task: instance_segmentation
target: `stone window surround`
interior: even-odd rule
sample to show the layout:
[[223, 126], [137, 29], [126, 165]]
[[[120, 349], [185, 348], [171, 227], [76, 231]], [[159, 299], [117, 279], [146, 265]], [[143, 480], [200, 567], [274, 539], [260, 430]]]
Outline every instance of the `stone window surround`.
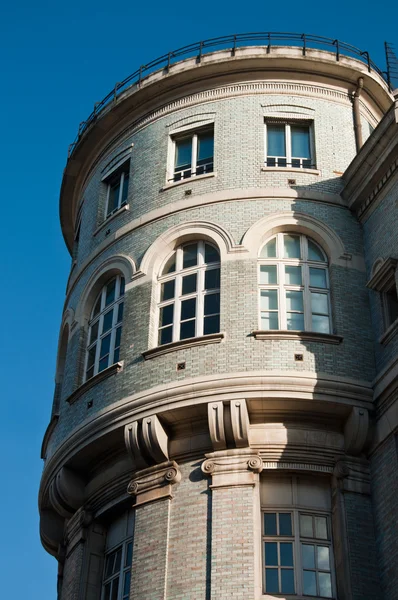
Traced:
[[381, 258], [377, 259], [373, 265], [372, 270], [372, 276], [366, 285], [370, 289], [380, 293], [381, 302], [381, 306], [383, 313], [383, 321], [385, 329], [384, 333], [379, 338], [379, 344], [386, 345], [398, 332], [398, 319], [396, 319], [390, 324], [389, 319], [386, 294], [393, 289], [397, 289], [395, 277], [398, 263], [398, 259], [390, 257], [384, 260]]

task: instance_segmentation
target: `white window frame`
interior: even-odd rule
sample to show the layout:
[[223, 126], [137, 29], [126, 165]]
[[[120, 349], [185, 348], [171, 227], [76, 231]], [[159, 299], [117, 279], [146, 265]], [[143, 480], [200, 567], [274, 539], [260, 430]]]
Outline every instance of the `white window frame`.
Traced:
[[[113, 586], [115, 581], [118, 580], [118, 587], [117, 600], [128, 600], [131, 586], [131, 563], [126, 565], [126, 560], [128, 557], [128, 551], [130, 543], [131, 545], [131, 555], [132, 557], [133, 545], [133, 538], [129, 538], [122, 543], [109, 550], [105, 555], [101, 600], [109, 600], [113, 598], [112, 593]], [[107, 577], [106, 576], [107, 559], [113, 554], [117, 552], [121, 548], [121, 555], [120, 570]], [[130, 583], [128, 592], [124, 595], [124, 584], [126, 573], [130, 573]], [[109, 594], [106, 594], [106, 588], [110, 583]]]
[[[127, 194], [125, 199], [123, 201], [123, 196], [124, 182], [127, 174], [129, 179], [128, 186], [130, 182], [130, 160], [129, 160], [120, 166], [110, 173], [107, 174], [104, 182], [107, 186], [106, 196], [105, 215], [105, 219], [107, 219], [117, 212], [121, 207], [128, 204], [128, 196], [129, 190], [127, 187]], [[111, 189], [115, 186], [116, 183], [119, 183], [119, 192], [117, 206], [108, 213], [109, 202]]]
[[[260, 252], [265, 245], [276, 237], [276, 257], [265, 258], [259, 257], [258, 262], [258, 268], [259, 294], [258, 298], [259, 306], [259, 331], [263, 330], [262, 324], [261, 313], [274, 311], [262, 311], [261, 304], [261, 290], [277, 290], [278, 306], [278, 329], [266, 331], [299, 331], [287, 329], [287, 318], [286, 291], [302, 291], [303, 297], [304, 331], [317, 331], [312, 328], [311, 292], [327, 295], [327, 300], [329, 324], [329, 334], [333, 334], [332, 312], [328, 262], [324, 250], [310, 237], [298, 232], [283, 231], [273, 235], [262, 245]], [[296, 236], [300, 238], [301, 259], [283, 258], [284, 252], [283, 235]], [[285, 266], [301, 266], [302, 285], [286, 284], [285, 279]], [[261, 265], [277, 266], [277, 284], [261, 284]], [[326, 288], [319, 288], [310, 285], [310, 268], [317, 268], [325, 271], [326, 279]], [[308, 248], [307, 239], [317, 246], [325, 258], [325, 261], [314, 261], [308, 259]]]
[[[304, 595], [304, 571], [314, 571], [318, 574], [319, 572], [330, 573], [332, 595], [327, 597], [318, 595], [309, 597], [336, 599], [336, 587], [334, 561], [333, 544], [331, 526], [331, 513], [293, 505], [284, 507], [270, 507], [262, 508], [261, 512], [262, 542], [262, 577], [263, 595], [267, 598], [273, 598], [281, 595], [285, 598], [289, 598], [300, 597]], [[279, 542], [292, 543], [293, 551], [294, 593], [271, 593], [271, 595], [266, 592], [266, 583], [265, 542]], [[308, 568], [304, 568], [302, 556], [302, 545], [311, 545], [315, 547], [320, 546], [329, 548], [329, 555], [330, 569], [323, 569], [316, 567], [312, 569]], [[266, 535], [264, 528], [264, 513], [278, 514], [286, 514], [291, 514], [292, 535]], [[301, 533], [300, 526], [300, 515], [307, 515], [313, 517], [327, 518], [327, 539], [323, 539], [314, 537], [306, 537]], [[277, 568], [278, 572], [279, 586], [281, 581], [280, 576], [280, 572], [283, 566], [268, 565], [268, 568]], [[318, 585], [318, 575], [316, 575], [317, 594], [319, 590]], [[279, 545], [278, 547], [278, 557], [279, 555]], [[279, 519], [277, 515], [277, 524]]]
[[[175, 183], [193, 178], [198, 176], [214, 174], [214, 123], [210, 123], [199, 127], [191, 127], [170, 133], [169, 157], [167, 173], [167, 184]], [[213, 135], [213, 154], [212, 161], [206, 164], [211, 164], [212, 166], [211, 170], [198, 174], [196, 172], [198, 167], [197, 163], [198, 143], [198, 136], [199, 136], [210, 131]], [[175, 167], [177, 143], [187, 139], [191, 139], [191, 168], [184, 171], [176, 171]], [[185, 173], [190, 171], [190, 174], [186, 176], [176, 177], [177, 173]]]
[[[264, 122], [264, 146], [265, 152], [264, 163], [266, 167], [270, 168], [297, 169], [316, 169], [316, 162], [314, 136], [314, 125], [313, 121], [305, 120], [287, 120], [271, 119], [267, 118]], [[291, 126], [296, 126], [308, 127], [309, 134], [310, 150], [311, 157], [309, 159], [301, 157], [292, 157]], [[267, 129], [268, 125], [283, 125], [285, 128], [285, 140], [286, 156], [277, 156], [279, 157], [268, 156], [268, 138]], [[268, 165], [268, 158], [275, 159], [275, 165]], [[298, 160], [300, 164], [292, 166], [292, 160]], [[309, 166], [304, 166], [304, 162], [309, 160], [311, 161]], [[286, 161], [286, 164], [278, 164], [278, 160]]]
[[[220, 294], [221, 287], [207, 290], [205, 288], [205, 273], [214, 269], [219, 269], [221, 274], [221, 265], [220, 261], [212, 263], [205, 263], [205, 243], [219, 251], [215, 244], [202, 240], [192, 240], [177, 247], [173, 254], [176, 253], [176, 267], [175, 272], [159, 276], [158, 280], [157, 305], [158, 304], [156, 330], [157, 334], [156, 346], [161, 346], [160, 341], [160, 330], [168, 326], [160, 327], [160, 317], [161, 309], [167, 305], [174, 304], [174, 308], [172, 330], [172, 342], [180, 341], [181, 311], [181, 305], [183, 301], [196, 297], [195, 333], [194, 337], [199, 337], [204, 335], [204, 308], [205, 298], [207, 295]], [[194, 266], [183, 269], [183, 248], [193, 243], [198, 244], [198, 264]], [[182, 295], [182, 278], [192, 274], [197, 274], [197, 282], [196, 291], [188, 294]], [[161, 296], [162, 284], [175, 279], [174, 298], [165, 301], [161, 301]], [[172, 255], [169, 255], [166, 261], [164, 261], [161, 271], [162, 271]], [[215, 313], [210, 315], [206, 315], [207, 317], [220, 315], [220, 313]]]
[[[87, 342], [84, 375], [84, 381], [90, 379], [106, 368], [119, 361], [119, 356], [115, 356], [117, 349], [120, 354], [120, 346], [115, 347], [117, 330], [123, 326], [123, 314], [121, 321], [118, 320], [119, 306], [124, 304], [124, 278], [120, 275], [109, 279], [98, 294], [93, 305], [88, 326], [87, 337]], [[100, 370], [100, 359], [101, 341], [109, 335], [111, 335], [109, 351], [109, 357], [107, 366]], [[115, 297], [113, 301], [105, 306], [107, 286], [115, 280], [116, 281], [115, 292]], [[112, 327], [102, 334], [104, 317], [111, 310], [113, 311], [112, 318]], [[94, 362], [90, 369], [94, 366], [93, 374], [88, 378], [87, 374], [89, 362], [90, 350], [95, 347], [95, 357]], [[98, 322], [98, 331], [94, 340], [90, 342], [92, 328], [97, 324]], [[93, 315], [96, 305], [100, 299], [100, 310], [98, 314]]]

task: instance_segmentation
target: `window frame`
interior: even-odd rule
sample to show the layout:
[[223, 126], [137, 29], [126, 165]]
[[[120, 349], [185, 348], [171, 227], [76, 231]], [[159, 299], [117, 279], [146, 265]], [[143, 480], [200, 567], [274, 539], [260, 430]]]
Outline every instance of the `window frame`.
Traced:
[[[128, 205], [129, 188], [130, 180], [130, 159], [115, 169], [104, 178], [103, 181], [106, 185], [105, 220], [109, 219], [111, 217], [124, 206]], [[109, 202], [112, 188], [117, 185], [119, 185], [119, 190], [117, 204], [112, 210], [109, 210]], [[128, 181], [127, 183], [126, 194], [124, 198], [124, 186], [126, 175]]]
[[[221, 261], [205, 263], [205, 244], [215, 249], [220, 257], [220, 252], [216, 244], [202, 239], [195, 239], [181, 244], [163, 261], [157, 281], [157, 295], [156, 342], [155, 347], [160, 348], [166, 344], [195, 339], [204, 335], [204, 325], [205, 317], [218, 316], [220, 320], [221, 312], [205, 315], [205, 297], [218, 294], [221, 302], [221, 280], [218, 288], [205, 289], [205, 281], [206, 273], [218, 269], [221, 277]], [[183, 269], [183, 248], [193, 244], [197, 244], [197, 264]], [[195, 311], [195, 318], [181, 320], [181, 311], [182, 301], [196, 298]], [[182, 294], [183, 278], [196, 274], [196, 291]], [[195, 335], [181, 338], [181, 323], [195, 319]], [[168, 305], [174, 305], [172, 324], [161, 325], [161, 310]], [[174, 296], [161, 301], [162, 285], [174, 279]], [[160, 331], [172, 327], [171, 341], [161, 343]], [[170, 273], [162, 274], [165, 267], [175, 253], [175, 270]], [[220, 321], [218, 331], [213, 333], [220, 333]]]
[[[117, 331], [123, 329], [123, 317], [125, 289], [125, 280], [123, 276], [119, 274], [108, 279], [96, 296], [95, 300], [92, 305], [87, 331], [87, 340], [85, 356], [85, 362], [83, 383], [88, 381], [109, 367], [119, 362], [120, 356], [121, 330], [120, 334], [119, 345], [116, 347], [117, 337]], [[112, 302], [106, 304], [106, 298], [107, 288], [115, 280], [115, 296]], [[102, 332], [103, 327], [104, 318], [112, 309], [112, 323], [110, 328]], [[110, 334], [109, 350], [105, 355], [101, 357], [101, 351], [102, 341]], [[108, 363], [104, 368], [100, 369], [100, 362], [105, 356], [109, 356]], [[95, 351], [94, 362], [89, 364], [90, 352], [95, 346]], [[98, 322], [98, 327], [96, 335], [91, 340], [92, 329]], [[99, 312], [94, 313], [98, 303], [100, 301], [100, 307]], [[119, 318], [120, 305], [123, 305], [121, 318]], [[93, 369], [92, 375], [88, 376], [88, 371]]]
[[[296, 119], [264, 118], [264, 162], [265, 168], [282, 169], [317, 170], [315, 149], [314, 132], [314, 121], [309, 119]], [[292, 157], [292, 139], [291, 130], [292, 126], [308, 127], [310, 154], [310, 158], [298, 157]], [[285, 152], [286, 156], [268, 156], [268, 125], [280, 125], [285, 127]], [[278, 164], [278, 160], [286, 161], [286, 164]], [[292, 165], [292, 160], [299, 161], [299, 164]], [[310, 165], [304, 165], [303, 161], [310, 161]], [[274, 164], [268, 164], [270, 159], [274, 159]]]
[[[305, 234], [295, 231], [281, 231], [269, 237], [261, 246], [258, 257], [258, 307], [259, 331], [288, 332], [304, 332], [319, 333], [325, 335], [333, 335], [332, 308], [328, 258], [322, 247], [314, 240]], [[301, 258], [284, 258], [284, 236], [292, 236], [299, 237]], [[302, 292], [303, 311], [287, 310], [287, 292]], [[328, 313], [312, 312], [311, 296], [314, 293], [326, 295]], [[261, 299], [264, 290], [277, 291], [277, 309], [263, 309]], [[277, 283], [261, 283], [261, 266], [276, 266]], [[265, 330], [262, 323], [262, 313], [276, 312], [278, 316], [278, 329], [269, 328]], [[329, 329], [328, 333], [318, 331], [312, 327], [313, 315], [328, 316]], [[301, 267], [301, 284], [291, 284], [286, 281], [286, 267]], [[326, 284], [324, 288], [311, 285], [310, 277], [311, 273], [310, 269], [318, 269], [324, 271]], [[288, 329], [287, 313], [296, 314], [303, 314], [304, 329]], [[324, 262], [308, 259], [308, 241], [314, 244], [320, 251], [324, 258]], [[276, 239], [276, 256], [265, 258], [261, 256], [263, 249], [272, 239]]]
[[[117, 580], [118, 584], [117, 600], [128, 600], [131, 587], [131, 577], [133, 548], [133, 538], [130, 537], [106, 552], [104, 558], [104, 563], [101, 594], [101, 600], [109, 600], [112, 598], [113, 582]], [[106, 577], [106, 571], [108, 563], [108, 558], [113, 554], [117, 553], [121, 548], [121, 558], [119, 571]], [[129, 588], [127, 594], [124, 593], [125, 574], [130, 573], [129, 582]], [[129, 545], [131, 548], [131, 563], [126, 565], [126, 560], [129, 556]], [[106, 586], [110, 583], [109, 595], [106, 597]]]
[[[170, 138], [169, 161], [166, 184], [170, 185], [174, 183], [178, 183], [198, 177], [211, 175], [215, 172], [214, 165], [214, 143], [215, 139], [214, 134], [214, 123], [210, 123], [197, 127], [192, 127], [179, 131], [170, 133]], [[211, 132], [213, 141], [213, 155], [208, 163], [202, 165], [198, 165], [198, 140], [199, 136]], [[191, 162], [189, 168], [177, 170], [176, 166], [177, 148], [177, 144], [185, 140], [191, 140]], [[189, 175], [185, 176], [183, 175], [178, 178], [177, 174], [189, 172]], [[204, 166], [203, 172], [197, 173], [198, 168]], [[211, 165], [211, 168], [207, 168], [207, 165]]]

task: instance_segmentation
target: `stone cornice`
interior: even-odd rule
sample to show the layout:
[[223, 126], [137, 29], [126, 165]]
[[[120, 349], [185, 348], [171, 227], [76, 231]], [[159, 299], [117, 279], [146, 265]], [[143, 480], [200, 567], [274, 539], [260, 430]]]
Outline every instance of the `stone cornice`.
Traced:
[[85, 382], [76, 389], [66, 400], [69, 404], [73, 404], [75, 402], [85, 393], [100, 382], [107, 378], [116, 374], [120, 372], [123, 368], [123, 361], [113, 364]]
[[228, 373], [211, 376], [189, 379], [151, 388], [125, 398], [94, 414], [69, 433], [51, 458], [47, 460], [43, 475], [41, 489], [41, 499], [47, 489], [49, 482], [57, 471], [75, 454], [107, 433], [127, 425], [133, 420], [147, 417], [166, 410], [200, 404], [207, 404], [210, 397], [213, 402], [255, 398], [260, 399], [278, 398], [282, 402], [289, 398], [299, 403], [303, 410], [314, 411], [314, 401], [322, 404], [322, 412], [326, 415], [328, 410], [334, 416], [336, 403], [344, 407], [348, 415], [351, 405], [372, 409], [372, 389], [370, 383], [303, 371], [280, 372], [269, 372], [262, 371], [249, 373]]

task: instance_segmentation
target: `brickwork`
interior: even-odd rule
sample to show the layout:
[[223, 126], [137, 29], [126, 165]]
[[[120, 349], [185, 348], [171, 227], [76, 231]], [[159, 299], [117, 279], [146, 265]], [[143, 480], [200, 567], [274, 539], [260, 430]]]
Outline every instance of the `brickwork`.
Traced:
[[398, 600], [398, 517], [397, 501], [398, 495], [398, 447], [397, 434], [392, 434], [386, 440], [374, 453], [371, 460], [372, 472], [372, 492], [374, 516], [376, 528], [376, 537], [381, 580], [385, 597], [391, 600]]
[[63, 569], [62, 589], [59, 600], [80, 600], [81, 578], [83, 561], [84, 559], [84, 552], [85, 548], [83, 543], [79, 543], [72, 551], [66, 559]]

